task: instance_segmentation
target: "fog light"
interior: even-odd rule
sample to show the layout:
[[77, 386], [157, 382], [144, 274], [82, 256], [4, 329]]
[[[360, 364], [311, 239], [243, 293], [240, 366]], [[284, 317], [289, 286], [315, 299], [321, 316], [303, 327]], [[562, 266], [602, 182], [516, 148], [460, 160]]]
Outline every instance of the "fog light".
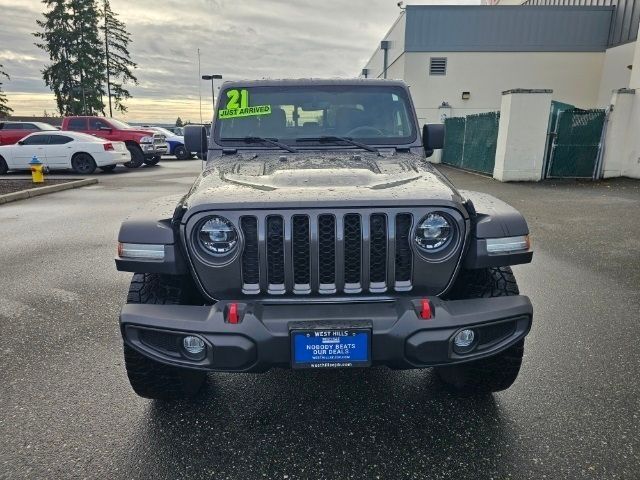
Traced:
[[475, 339], [475, 334], [473, 330], [465, 329], [458, 332], [454, 338], [454, 342], [455, 346], [462, 349], [466, 349], [472, 345]]
[[192, 336], [188, 336], [183, 338], [183, 346], [186, 352], [195, 357], [204, 357], [205, 345], [204, 341], [198, 337]]

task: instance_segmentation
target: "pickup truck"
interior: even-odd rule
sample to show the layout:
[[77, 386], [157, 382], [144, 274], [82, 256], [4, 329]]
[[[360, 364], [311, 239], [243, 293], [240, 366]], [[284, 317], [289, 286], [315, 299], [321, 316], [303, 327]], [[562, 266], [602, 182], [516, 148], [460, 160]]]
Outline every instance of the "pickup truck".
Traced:
[[39, 131], [56, 131], [57, 129], [53, 126], [46, 123], [38, 122], [29, 122], [10, 121], [6, 122], [0, 122], [0, 145], [12, 145], [23, 139], [23, 138], [32, 133]]
[[111, 118], [92, 116], [75, 116], [63, 118], [62, 131], [73, 131], [85, 133], [107, 140], [124, 142], [131, 155], [131, 161], [124, 164], [129, 168], [137, 168], [145, 164], [150, 166], [155, 165], [160, 161], [162, 155], [167, 154], [168, 148], [165, 136], [152, 130], [135, 128], [124, 122]]

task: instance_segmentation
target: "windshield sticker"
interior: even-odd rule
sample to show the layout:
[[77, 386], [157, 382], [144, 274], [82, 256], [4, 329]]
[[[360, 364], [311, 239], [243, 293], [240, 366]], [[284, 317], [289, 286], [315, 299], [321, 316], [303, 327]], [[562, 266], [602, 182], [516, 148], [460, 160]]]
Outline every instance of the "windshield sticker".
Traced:
[[271, 114], [271, 105], [249, 106], [248, 90], [244, 89], [240, 90], [234, 89], [226, 92], [228, 100], [227, 103], [227, 108], [219, 110], [218, 115], [218, 119], [223, 119]]

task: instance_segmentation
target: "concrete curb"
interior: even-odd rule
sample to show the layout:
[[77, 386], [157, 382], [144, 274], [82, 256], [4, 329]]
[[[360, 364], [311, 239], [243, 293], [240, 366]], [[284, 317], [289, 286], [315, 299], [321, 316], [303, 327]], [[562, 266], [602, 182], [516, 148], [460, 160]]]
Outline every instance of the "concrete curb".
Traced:
[[47, 194], [81, 187], [98, 183], [98, 179], [94, 178], [87, 179], [82, 179], [59, 184], [33, 188], [17, 192], [1, 195], [0, 196], [0, 205], [11, 202]]

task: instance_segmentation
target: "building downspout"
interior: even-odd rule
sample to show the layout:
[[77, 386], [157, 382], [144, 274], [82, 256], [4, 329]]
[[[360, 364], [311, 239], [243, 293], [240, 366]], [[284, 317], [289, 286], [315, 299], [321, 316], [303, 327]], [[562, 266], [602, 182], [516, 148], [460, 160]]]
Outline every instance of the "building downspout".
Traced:
[[381, 42], [380, 47], [383, 51], [383, 78], [385, 79], [387, 78], [388, 58], [388, 50], [390, 45], [390, 41], [384, 40], [382, 41]]

